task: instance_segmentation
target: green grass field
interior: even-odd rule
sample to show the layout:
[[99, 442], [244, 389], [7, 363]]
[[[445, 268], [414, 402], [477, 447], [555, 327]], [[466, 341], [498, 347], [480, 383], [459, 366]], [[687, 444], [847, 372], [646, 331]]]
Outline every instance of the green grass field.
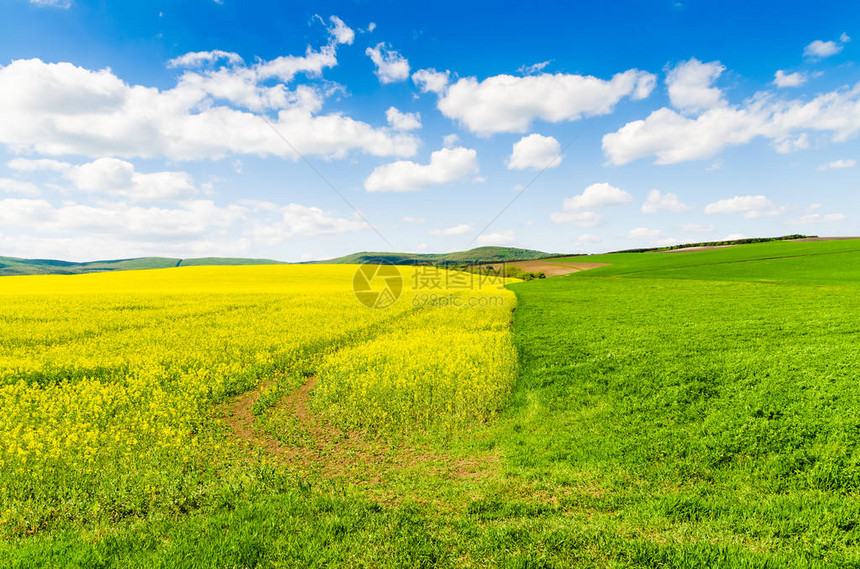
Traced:
[[[698, 252], [617, 254], [575, 259], [612, 265], [561, 277], [511, 285], [519, 300], [513, 323], [520, 368], [514, 392], [503, 415], [490, 423], [443, 437], [430, 433], [403, 440], [377, 442], [363, 450], [370, 459], [345, 477], [281, 467], [237, 451], [208, 483], [210, 491], [180, 509], [158, 512], [146, 518], [56, 526], [0, 542], [0, 565], [15, 567], [294, 567], [298, 566], [437, 567], [856, 567], [860, 561], [860, 240], [819, 242], [774, 242]], [[296, 427], [274, 407], [259, 418], [274, 435]]]

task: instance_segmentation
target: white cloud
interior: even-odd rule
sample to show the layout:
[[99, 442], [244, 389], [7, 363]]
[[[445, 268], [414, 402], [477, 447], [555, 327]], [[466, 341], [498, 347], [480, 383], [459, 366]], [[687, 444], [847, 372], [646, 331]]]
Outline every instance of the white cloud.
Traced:
[[500, 246], [509, 245], [515, 242], [515, 232], [512, 230], [503, 230], [479, 236], [477, 239], [478, 244], [484, 246]]
[[759, 137], [770, 139], [776, 151], [786, 152], [810, 146], [809, 135], [816, 132], [829, 134], [834, 142], [844, 141], [860, 132], [860, 82], [851, 89], [842, 89], [821, 94], [809, 101], [795, 100], [780, 100], [767, 93], [760, 93], [736, 107], [723, 107], [711, 109], [694, 118], [688, 118], [668, 108], [663, 108], [653, 112], [645, 119], [630, 122], [615, 132], [603, 136], [603, 149], [612, 164], [623, 164], [647, 156], [655, 155], [657, 164], [669, 164], [711, 157], [728, 146], [746, 144]]
[[590, 243], [597, 243], [601, 242], [601, 238], [595, 234], [583, 233], [574, 241], [574, 245], [579, 246]]
[[[335, 46], [324, 46], [318, 51], [314, 51], [309, 45], [304, 56], [280, 56], [269, 61], [262, 61], [254, 65], [251, 69], [253, 73], [250, 78], [254, 81], [261, 81], [274, 78], [286, 82], [292, 81], [298, 73], [303, 73], [311, 77], [320, 77], [324, 69], [333, 67], [337, 65]], [[224, 78], [229, 79], [229, 75]]]
[[377, 67], [375, 73], [379, 79], [380, 83], [385, 84], [407, 80], [409, 78], [410, 68], [408, 60], [394, 50], [387, 48], [385, 43], [381, 42], [373, 48], [367, 48], [366, 53]]
[[457, 146], [460, 140], [459, 136], [456, 134], [448, 134], [443, 137], [443, 147], [447, 148], [451, 148]]
[[404, 131], [412, 130], [421, 128], [420, 115], [419, 113], [404, 113], [392, 106], [386, 112], [386, 118], [390, 126], [395, 130]]
[[431, 68], [429, 69], [421, 69], [412, 74], [412, 81], [419, 87], [420, 91], [424, 93], [431, 92], [438, 94], [443, 93], [447, 88], [449, 81], [450, 72], [448, 70], [441, 72]]
[[40, 193], [38, 188], [34, 184], [7, 178], [0, 178], [0, 193], [16, 194], [24, 196], [36, 196]]
[[443, 229], [435, 229], [430, 231], [430, 234], [434, 235], [443, 236], [462, 235], [467, 234], [473, 231], [471, 225], [467, 224], [461, 224]]
[[765, 196], [761, 195], [753, 196], [737, 196], [733, 198], [720, 200], [707, 205], [705, 209], [705, 214], [743, 214], [744, 217], [750, 219], [780, 215], [785, 212], [785, 208], [776, 206], [772, 201]]
[[294, 236], [314, 236], [330, 234], [340, 234], [358, 231], [368, 227], [364, 220], [343, 218], [319, 208], [290, 203], [284, 206], [264, 202], [251, 205], [258, 211], [277, 212], [281, 218], [269, 223], [256, 223], [249, 234], [254, 240], [269, 246], [279, 245]]
[[78, 189], [85, 192], [94, 192], [141, 201], [175, 200], [190, 198], [199, 192], [192, 182], [189, 173], [178, 171], [171, 171], [148, 173], [137, 172], [133, 164], [116, 158], [101, 158], [89, 163], [77, 165], [59, 161], [45, 159], [31, 160], [18, 158], [9, 162], [9, 167], [21, 171], [30, 171], [43, 170], [59, 172]]
[[799, 72], [790, 73], [786, 73], [782, 70], [777, 70], [774, 77], [774, 85], [781, 88], [802, 86], [807, 80], [806, 76]]
[[171, 68], [186, 67], [192, 68], [215, 63], [222, 60], [231, 65], [241, 64], [245, 62], [237, 53], [220, 50], [190, 52], [168, 61], [167, 66]]
[[518, 72], [524, 75], [531, 75], [542, 72], [545, 67], [549, 65], [550, 61], [545, 61], [526, 66], [526, 65], [521, 66], [518, 70]]
[[604, 218], [602, 215], [592, 211], [564, 211], [562, 212], [555, 212], [551, 213], [550, 218], [551, 222], [556, 223], [571, 223], [580, 227], [593, 227], [601, 223]]
[[831, 169], [838, 169], [853, 168], [856, 164], [856, 160], [852, 159], [840, 159], [824, 164], [820, 165], [818, 168], [819, 171], [823, 171]]
[[630, 202], [634, 198], [631, 194], [609, 184], [605, 183], [596, 183], [589, 186], [580, 194], [564, 200], [563, 205], [564, 211], [571, 211], [587, 209], [596, 209], [605, 207], [622, 205]]
[[569, 74], [544, 74], [522, 77], [499, 75], [480, 81], [473, 77], [460, 79], [439, 95], [438, 108], [447, 117], [457, 120], [472, 132], [483, 135], [505, 132], [523, 132], [528, 130], [533, 121], [540, 120], [553, 123], [576, 120], [584, 116], [608, 114], [622, 98], [641, 99], [649, 95], [655, 85], [655, 75], [632, 69], [604, 80], [595, 77]]
[[543, 136], [539, 134], [532, 134], [521, 138], [518, 142], [514, 143], [512, 153], [507, 162], [507, 169], [542, 169], [550, 167], [557, 167], [564, 159], [560, 156], [561, 148], [558, 140], [550, 136]]
[[690, 207], [681, 202], [676, 194], [672, 193], [663, 193], [657, 189], [651, 189], [646, 200], [641, 207], [641, 211], [645, 213], [655, 213], [660, 210], [675, 212], [682, 212], [691, 209]]
[[30, 4], [35, 5], [41, 7], [52, 7], [57, 8], [66, 9], [70, 8], [72, 3], [71, 0], [29, 0]]
[[8, 167], [15, 170], [27, 172], [40, 171], [49, 171], [64, 172], [70, 167], [70, 163], [51, 159], [33, 159], [17, 158], [11, 160], [7, 163]]
[[837, 213], [823, 214], [815, 213], [813, 214], [807, 214], [791, 220], [791, 223], [800, 224], [809, 224], [832, 223], [843, 221], [846, 219], [846, 215], [841, 213]]
[[720, 76], [726, 68], [717, 61], [704, 63], [694, 58], [678, 64], [668, 73], [666, 81], [671, 102], [675, 107], [683, 112], [696, 112], [723, 106], [726, 104], [720, 89], [712, 86], [713, 82]]
[[479, 171], [476, 150], [459, 147], [456, 148], [446, 148], [433, 152], [429, 164], [424, 165], [409, 161], [399, 161], [377, 167], [365, 181], [364, 186], [368, 192], [405, 192], [417, 190], [433, 185], [437, 185], [466, 179]]
[[628, 232], [627, 238], [633, 240], [644, 240], [651, 241], [660, 238], [662, 234], [659, 230], [646, 228], [647, 227], [639, 227]]
[[15, 61], [0, 69], [0, 143], [15, 151], [32, 151], [47, 155], [73, 154], [97, 157], [165, 157], [175, 160], [215, 159], [234, 154], [273, 155], [296, 160], [296, 154], [260, 117], [217, 102], [223, 100], [250, 107], [274, 107], [278, 115], [268, 120], [302, 154], [339, 158], [354, 150], [378, 156], [411, 156], [417, 151], [417, 140], [411, 136], [372, 126], [338, 113], [317, 115], [322, 102], [317, 92], [305, 84], [291, 92], [283, 85], [269, 87], [254, 83], [263, 77], [290, 76], [295, 70], [284, 57], [270, 62], [260, 62], [253, 68], [222, 68], [203, 75], [185, 73], [175, 88], [163, 91], [138, 85], [128, 85], [109, 70], [93, 71], [67, 63], [48, 64], [36, 59]]
[[355, 35], [354, 31], [345, 24], [339, 17], [333, 15], [329, 17], [332, 25], [329, 29], [329, 32], [334, 42], [342, 44], [352, 45]]
[[691, 223], [680, 226], [679, 228], [682, 232], [692, 234], [709, 233], [713, 232], [716, 228], [712, 225], [706, 225], [694, 223]]
[[850, 37], [844, 34], [840, 38], [841, 42], [816, 40], [807, 45], [804, 49], [804, 56], [810, 58], [825, 58], [840, 53], [843, 49], [843, 44], [850, 40]]
[[748, 236], [742, 233], [731, 233], [726, 236], [722, 239], [719, 240], [722, 241], [733, 241], [735, 240], [746, 239]]
[[212, 201], [204, 200], [189, 201], [176, 208], [140, 207], [121, 203], [93, 206], [71, 203], [55, 206], [43, 199], [0, 199], [0, 227], [18, 227], [39, 233], [67, 236], [71, 234], [83, 234], [90, 237], [129, 239], [142, 239], [152, 241], [195, 238], [203, 235], [212, 227], [227, 227], [245, 215], [244, 209], [237, 206], [218, 207]]
[[55, 205], [43, 199], [0, 199], [0, 225], [7, 234], [0, 234], [0, 248], [8, 254], [79, 260], [154, 255], [165, 255], [185, 257], [237, 255], [245, 253], [257, 245], [270, 246], [278, 245], [291, 238], [360, 231], [368, 226], [357, 218], [344, 218], [317, 208], [291, 203], [286, 205], [249, 201], [219, 207], [209, 200], [193, 200], [169, 207], [140, 207], [122, 203], [100, 203], [94, 206], [71, 202]]

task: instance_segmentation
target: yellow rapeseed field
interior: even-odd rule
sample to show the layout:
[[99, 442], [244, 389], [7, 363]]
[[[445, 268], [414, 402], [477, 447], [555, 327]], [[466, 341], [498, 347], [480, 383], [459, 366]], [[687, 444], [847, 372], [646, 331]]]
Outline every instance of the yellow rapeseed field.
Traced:
[[194, 500], [218, 476], [216, 456], [228, 431], [212, 415], [212, 404], [250, 389], [276, 372], [310, 368], [319, 376], [312, 408], [335, 422], [378, 430], [423, 428], [434, 423], [454, 425], [487, 419], [501, 406], [510, 388], [516, 363], [508, 325], [516, 297], [491, 279], [454, 290], [419, 277], [410, 282], [409, 269], [403, 268], [404, 290], [398, 301], [384, 309], [371, 309], [357, 301], [352, 289], [356, 265], [304, 265], [286, 266], [195, 267], [68, 276], [0, 277], [0, 502], [0, 527], [36, 527], [52, 516], [72, 517], [164, 507], [180, 511], [194, 507]]

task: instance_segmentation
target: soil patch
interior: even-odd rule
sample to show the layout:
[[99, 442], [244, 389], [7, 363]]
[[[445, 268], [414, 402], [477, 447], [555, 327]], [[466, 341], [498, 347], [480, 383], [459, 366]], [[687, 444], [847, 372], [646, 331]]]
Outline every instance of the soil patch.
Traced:
[[[505, 263], [506, 266], [514, 266], [524, 271], [531, 272], [544, 272], [547, 277], [558, 276], [600, 267], [608, 265], [608, 263], [580, 263], [556, 262], [545, 260], [534, 260], [530, 261], [520, 261]], [[490, 265], [496, 269], [502, 266], [501, 264]]]
[[268, 411], [277, 414], [291, 422], [290, 435], [282, 438], [262, 429], [252, 411], [255, 402], [269, 382], [230, 401], [223, 419], [232, 429], [235, 436], [246, 445], [281, 463], [304, 473], [314, 472], [328, 478], [347, 478], [358, 485], [377, 485], [386, 483], [397, 477], [429, 474], [446, 480], [472, 480], [486, 478], [496, 471], [498, 456], [491, 451], [465, 458], [456, 458], [428, 447], [400, 443], [396, 444], [357, 430], [345, 430], [328, 422], [313, 412], [311, 403], [317, 379], [312, 377], [295, 390], [283, 397], [279, 403]]

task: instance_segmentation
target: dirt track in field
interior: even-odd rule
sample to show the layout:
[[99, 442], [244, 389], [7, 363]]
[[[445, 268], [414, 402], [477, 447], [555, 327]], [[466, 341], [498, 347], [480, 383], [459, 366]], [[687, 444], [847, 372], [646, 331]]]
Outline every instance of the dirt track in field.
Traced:
[[[558, 276], [596, 268], [608, 265], [608, 263], [579, 263], [555, 262], [544, 260], [535, 260], [531, 261], [520, 261], [505, 263], [506, 266], [514, 266], [524, 271], [533, 272], [544, 272], [547, 277]], [[494, 268], [498, 268], [502, 266], [501, 264], [490, 265]]]
[[269, 382], [230, 401], [222, 418], [242, 444], [301, 472], [315, 472], [327, 478], [345, 478], [356, 484], [373, 486], [389, 482], [392, 477], [430, 474], [444, 479], [465, 480], [483, 479], [496, 472], [499, 457], [491, 451], [467, 458], [454, 458], [432, 449], [391, 443], [363, 432], [344, 430], [327, 422], [312, 411], [311, 404], [316, 378], [312, 377], [297, 389], [284, 397], [269, 411], [295, 418], [302, 436], [300, 443], [286, 443], [259, 428], [252, 411], [253, 405]]

